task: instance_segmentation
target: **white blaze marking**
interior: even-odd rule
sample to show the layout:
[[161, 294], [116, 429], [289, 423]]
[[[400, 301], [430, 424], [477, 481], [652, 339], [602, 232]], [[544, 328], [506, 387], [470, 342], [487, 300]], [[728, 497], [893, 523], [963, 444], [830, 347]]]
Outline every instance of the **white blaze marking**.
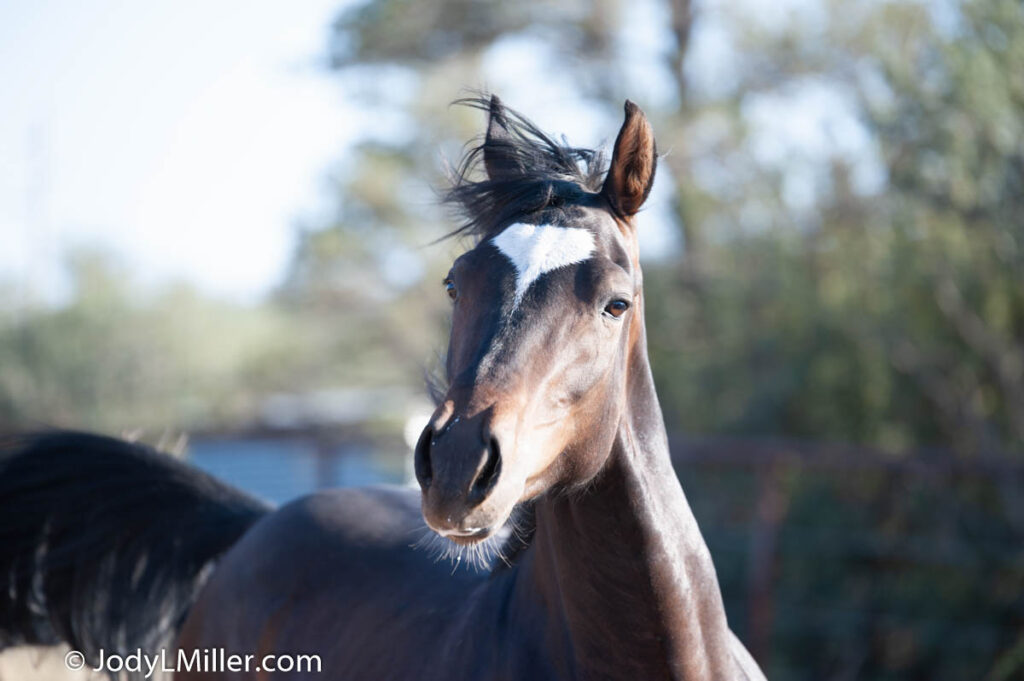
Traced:
[[511, 262], [517, 270], [517, 278], [513, 309], [517, 307], [531, 284], [543, 274], [552, 270], [587, 260], [594, 251], [594, 238], [592, 233], [587, 229], [517, 223], [508, 227], [493, 239], [493, 243]]

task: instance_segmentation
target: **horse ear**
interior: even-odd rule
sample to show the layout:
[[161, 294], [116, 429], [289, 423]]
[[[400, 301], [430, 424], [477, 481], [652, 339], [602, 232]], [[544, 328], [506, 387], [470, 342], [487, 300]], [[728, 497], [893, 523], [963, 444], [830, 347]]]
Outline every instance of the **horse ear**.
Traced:
[[629, 217], [637, 213], [649, 195], [654, 179], [657, 160], [656, 147], [652, 128], [645, 115], [637, 105], [627, 99], [625, 103], [625, 121], [617, 136], [609, 169], [601, 192], [622, 217]]
[[507, 178], [522, 173], [523, 169], [518, 160], [504, 105], [497, 95], [492, 95], [490, 100], [489, 121], [483, 149], [484, 164], [488, 177], [493, 181]]

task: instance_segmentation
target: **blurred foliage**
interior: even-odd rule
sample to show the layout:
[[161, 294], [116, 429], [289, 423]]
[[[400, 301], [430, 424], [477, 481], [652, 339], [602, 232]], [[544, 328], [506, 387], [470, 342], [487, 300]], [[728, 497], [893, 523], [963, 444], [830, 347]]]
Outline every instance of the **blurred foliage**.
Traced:
[[[207, 301], [186, 286], [174, 287], [146, 301], [135, 298], [126, 272], [109, 258], [97, 253], [78, 253], [70, 259], [72, 298], [60, 307], [13, 307], [4, 310], [0, 333], [0, 426], [8, 428], [58, 426], [87, 427], [116, 432], [138, 428], [180, 428], [187, 424], [204, 425], [251, 408], [250, 402], [257, 387], [273, 384], [267, 368], [289, 354], [289, 347], [272, 339], [284, 340], [287, 324], [269, 312], [236, 308]], [[239, 393], [240, 384], [254, 387]]]
[[769, 679], [840, 679], [903, 680], [1018, 679], [1023, 673], [1020, 593], [1024, 587], [1024, 565], [1015, 549], [1024, 534], [1018, 491], [1022, 475], [934, 470], [924, 475], [915, 469], [850, 467], [836, 470], [791, 464], [777, 465], [773, 473], [708, 462], [705, 466], [683, 465], [679, 471], [714, 558], [731, 623], [748, 645], [758, 642], [749, 624], [755, 597], [750, 587], [752, 547], [758, 531], [758, 505], [764, 475], [772, 475], [783, 500], [769, 598], [770, 627], [757, 651]]
[[[662, 181], [675, 184], [675, 222], [684, 235], [683, 252], [647, 263], [648, 319], [655, 369], [669, 425], [692, 432], [775, 434], [857, 442], [897, 451], [923, 444], [942, 445], [967, 453], [1019, 450], [1024, 440], [1024, 264], [1021, 221], [1024, 141], [1024, 20], [1019, 2], [993, 1], [927, 6], [916, 2], [799, 4], [774, 23], [726, 5], [685, 3], [520, 3], [516, 6], [458, 1], [420, 4], [381, 0], [347, 10], [336, 22], [331, 63], [369, 106], [389, 111], [417, 136], [374, 141], [361, 149], [343, 196], [346, 206], [368, 206], [373, 219], [343, 220], [334, 229], [360, 235], [383, 230], [392, 244], [395, 223], [442, 232], [422, 202], [406, 200], [402, 188], [436, 175], [436, 148], [455, 151], [481, 124], [445, 107], [454, 94], [444, 84], [502, 82], [509, 42], [543, 55], [543, 64], [566, 88], [556, 105], [594, 108], [613, 126], [623, 98], [661, 87], [645, 104], [664, 150]], [[815, 150], [771, 146], [782, 116], [800, 115], [799, 106], [823, 109], [832, 137]], [[708, 83], [684, 51], [701, 31], [728, 34], [732, 70]], [[366, 194], [367, 176], [395, 189], [382, 204]], [[645, 51], [624, 37], [624, 27], [665, 44]], [[632, 14], [652, 17], [650, 26], [634, 27]], [[394, 96], [394, 79], [406, 83], [401, 97]], [[366, 73], [390, 73], [377, 82]]]
[[[367, 0], [339, 13], [327, 51], [337, 81], [373, 122], [336, 174], [338, 208], [332, 221], [301, 231], [288, 275], [264, 305], [248, 307], [208, 301], [185, 287], [143, 297], [114, 263], [88, 255], [72, 262], [73, 297], [61, 307], [7, 306], [0, 321], [0, 427], [54, 424], [107, 429], [219, 426], [251, 420], [265, 394], [345, 386], [415, 385], [444, 343], [447, 302], [438, 283], [461, 243], [433, 241], [454, 227], [430, 190], [444, 185], [443, 163], [483, 129], [479, 112], [448, 106], [468, 86], [493, 86], [511, 104], [543, 122], [563, 116], [570, 141], [591, 123], [614, 136], [626, 96], [639, 102], [651, 116], [663, 155], [658, 183], [671, 201], [640, 219], [669, 225], [683, 246], [644, 261], [652, 361], [669, 428], [693, 433], [791, 437], [877, 447], [898, 461], [932, 446], [965, 460], [1021, 464], [1024, 434], [1024, 8], [1018, 0], [880, 1], [801, 0], [775, 5], [686, 0], [581, 1]], [[948, 477], [905, 482], [880, 473], [863, 476], [793, 474], [785, 479], [788, 507], [775, 570], [781, 604], [773, 620], [770, 678], [1020, 678], [1024, 675], [1023, 520], [1011, 478], [990, 484]], [[686, 484], [715, 554], [733, 621], [741, 620], [749, 549], [728, 538], [729, 518], [748, 528], [752, 486], [744, 473], [692, 473]]]
[[[138, 290], [127, 271], [111, 255], [81, 251], [68, 258], [71, 298], [59, 306], [10, 304], [0, 310], [0, 431], [54, 427], [86, 428], [115, 433], [142, 433], [151, 438], [166, 432], [212, 430], [248, 425], [260, 417], [267, 397], [278, 393], [299, 394], [339, 387], [374, 388], [407, 384], [419, 365], [409, 358], [410, 347], [361, 314], [366, 311], [345, 306], [339, 297], [327, 308], [311, 303], [301, 306], [272, 302], [251, 306], [210, 300], [184, 284], [148, 292]], [[394, 363], [396, 356], [407, 357], [406, 365]], [[7, 301], [18, 300], [13, 287]]]

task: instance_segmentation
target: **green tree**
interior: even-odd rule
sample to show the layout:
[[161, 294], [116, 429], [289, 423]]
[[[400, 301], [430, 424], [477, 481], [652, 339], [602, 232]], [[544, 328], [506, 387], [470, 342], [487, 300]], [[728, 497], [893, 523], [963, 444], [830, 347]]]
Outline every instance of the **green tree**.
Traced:
[[286, 387], [294, 350], [306, 350], [286, 316], [273, 310], [220, 303], [202, 297], [189, 287], [178, 285], [150, 295], [138, 295], [126, 270], [104, 254], [80, 251], [69, 259], [71, 299], [60, 305], [5, 309], [0, 320], [0, 431], [53, 426], [101, 430], [116, 433], [143, 429], [152, 434], [236, 423], [252, 415], [263, 393]]

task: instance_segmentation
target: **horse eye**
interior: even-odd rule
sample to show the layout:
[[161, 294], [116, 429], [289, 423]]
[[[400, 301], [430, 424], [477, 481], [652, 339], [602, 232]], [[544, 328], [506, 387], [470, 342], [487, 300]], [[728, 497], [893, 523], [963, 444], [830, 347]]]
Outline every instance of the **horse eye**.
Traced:
[[453, 282], [450, 278], [446, 278], [443, 282], [446, 291], [449, 297], [453, 300], [455, 300], [457, 294], [455, 286]]
[[630, 306], [628, 302], [623, 300], [614, 300], [605, 307], [604, 312], [614, 318], [618, 318], [622, 316]]

